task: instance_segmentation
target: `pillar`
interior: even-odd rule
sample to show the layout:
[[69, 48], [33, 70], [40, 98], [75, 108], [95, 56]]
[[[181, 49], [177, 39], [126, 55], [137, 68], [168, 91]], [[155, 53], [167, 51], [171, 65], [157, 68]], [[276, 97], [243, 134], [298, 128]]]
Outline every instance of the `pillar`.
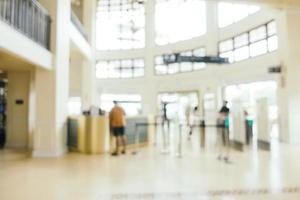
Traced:
[[299, 25], [300, 12], [299, 10], [285, 9], [280, 15], [277, 20], [278, 27], [279, 43], [279, 50], [280, 52], [283, 70], [280, 81], [278, 92], [279, 117], [280, 129], [280, 139], [285, 142], [293, 144], [300, 144], [300, 125], [299, 121], [300, 117], [300, 72], [300, 24]]
[[47, 70], [37, 69], [35, 73], [36, 107], [36, 129], [34, 139], [34, 143], [33, 156], [38, 157], [56, 157], [62, 155], [66, 152], [66, 136], [67, 106], [69, 94], [69, 72], [70, 42], [68, 30], [66, 24], [70, 23], [70, 17], [71, 5], [70, 0], [40, 0], [41, 4], [45, 6], [49, 13], [52, 21], [51, 26], [51, 40], [50, 47], [53, 57], [53, 65], [52, 70]]
[[155, 74], [154, 75], [154, 70], [155, 48], [155, 1], [146, 1], [145, 8], [145, 22], [146, 20], [145, 27], [145, 79], [144, 86], [145, 90], [141, 91], [142, 99], [143, 114], [146, 115], [151, 115], [153, 116], [157, 114], [157, 93], [156, 84], [157, 83], [153, 82]]
[[92, 53], [91, 59], [89, 60], [85, 59], [83, 62], [82, 75], [82, 105], [84, 109], [88, 109], [91, 105], [98, 105], [97, 102], [98, 104], [96, 97], [96, 83], [95, 85], [96, 80], [95, 69], [96, 69], [95, 64], [96, 64], [95, 60], [96, 48], [96, 17], [97, 1], [95, 0], [84, 0], [83, 3], [83, 25], [87, 33], [88, 37], [88, 41], [91, 47]]

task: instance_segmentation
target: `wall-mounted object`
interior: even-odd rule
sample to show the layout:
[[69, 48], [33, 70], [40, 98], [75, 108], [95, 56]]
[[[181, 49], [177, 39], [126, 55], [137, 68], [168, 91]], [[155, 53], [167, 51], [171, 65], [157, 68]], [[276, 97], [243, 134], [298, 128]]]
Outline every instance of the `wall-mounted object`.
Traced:
[[20, 99], [17, 99], [15, 102], [16, 105], [23, 105], [24, 104], [24, 100]]
[[269, 73], [281, 73], [282, 71], [281, 66], [272, 66], [274, 67], [269, 67], [268, 70]]

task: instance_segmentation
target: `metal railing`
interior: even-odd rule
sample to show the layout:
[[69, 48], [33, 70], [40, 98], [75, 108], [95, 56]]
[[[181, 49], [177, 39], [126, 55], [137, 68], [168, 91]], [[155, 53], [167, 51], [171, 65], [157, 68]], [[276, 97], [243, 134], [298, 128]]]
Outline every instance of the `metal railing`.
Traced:
[[50, 43], [50, 25], [51, 21], [48, 12], [35, 0], [0, 0], [0, 20], [4, 21], [8, 24], [34, 41], [46, 48], [49, 49]]
[[82, 24], [78, 18], [72, 10], [71, 13], [71, 21], [78, 30], [86, 40], [88, 39], [87, 34]]

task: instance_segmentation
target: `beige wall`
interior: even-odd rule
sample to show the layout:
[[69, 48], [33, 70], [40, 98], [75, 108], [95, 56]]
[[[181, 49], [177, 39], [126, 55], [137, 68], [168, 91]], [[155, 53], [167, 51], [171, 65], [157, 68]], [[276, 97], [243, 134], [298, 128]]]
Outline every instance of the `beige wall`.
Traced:
[[74, 54], [73, 53], [70, 59], [70, 78], [69, 82], [70, 86], [70, 96], [81, 96], [82, 80], [83, 61], [80, 55]]
[[83, 21], [83, 7], [82, 3], [83, 5], [82, 1], [80, 1], [80, 5], [76, 5], [72, 4], [71, 7], [71, 8], [73, 12], [82, 23]]
[[[29, 105], [29, 94], [30, 72], [8, 72], [8, 86], [7, 109], [7, 147], [27, 147], [29, 143], [29, 123], [29, 119], [28, 115], [29, 111], [28, 107]], [[16, 100], [23, 100], [24, 104], [20, 105], [16, 105]]]

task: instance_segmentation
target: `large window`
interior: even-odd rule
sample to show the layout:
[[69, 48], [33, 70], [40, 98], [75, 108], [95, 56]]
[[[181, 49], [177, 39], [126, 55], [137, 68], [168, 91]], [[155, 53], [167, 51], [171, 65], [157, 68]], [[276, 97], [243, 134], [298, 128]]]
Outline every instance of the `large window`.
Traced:
[[114, 78], [131, 78], [140, 77], [144, 76], [144, 70], [145, 66], [144, 61], [143, 59], [125, 59], [123, 60], [117, 60], [103, 61], [99, 61], [96, 66], [96, 77], [101, 79]]
[[225, 2], [220, 2], [218, 5], [218, 22], [219, 28], [222, 28], [228, 26], [241, 20], [247, 17], [252, 14], [253, 14], [260, 10], [261, 9], [257, 6], [249, 5], [245, 4], [241, 4]]
[[278, 40], [275, 21], [272, 21], [264, 25], [260, 26], [245, 33], [243, 33], [237, 36], [220, 42], [219, 45], [219, 56], [221, 57], [228, 58], [231, 63], [241, 61], [247, 59], [251, 57], [255, 57], [270, 52], [277, 50], [278, 46]]
[[127, 116], [134, 116], [140, 114], [141, 114], [142, 111], [141, 100], [142, 99], [140, 95], [134, 94], [102, 94], [100, 97], [100, 108], [105, 111], [108, 112], [114, 107], [113, 101], [117, 101], [120, 106], [125, 110]]
[[136, 1], [126, 0], [98, 0], [97, 18], [96, 22], [97, 26], [97, 50], [113, 50], [130, 49], [143, 48], [145, 45], [145, 13], [144, 4]]
[[195, 37], [200, 36], [206, 33], [206, 3], [202, 0], [156, 0], [155, 15], [156, 45], [165, 45], [169, 43], [173, 43], [184, 40], [190, 39]]
[[[185, 62], [170, 64], [165, 64], [163, 59], [164, 57], [165, 56], [175, 56], [174, 53], [173, 55], [164, 55], [156, 56], [155, 61], [155, 71], [157, 75], [174, 74], [182, 72], [188, 72], [202, 69], [206, 67], [206, 64], [204, 63], [190, 62]], [[180, 55], [185, 56], [204, 56], [206, 55], [206, 51], [205, 48], [199, 48], [193, 50], [181, 52]]]

